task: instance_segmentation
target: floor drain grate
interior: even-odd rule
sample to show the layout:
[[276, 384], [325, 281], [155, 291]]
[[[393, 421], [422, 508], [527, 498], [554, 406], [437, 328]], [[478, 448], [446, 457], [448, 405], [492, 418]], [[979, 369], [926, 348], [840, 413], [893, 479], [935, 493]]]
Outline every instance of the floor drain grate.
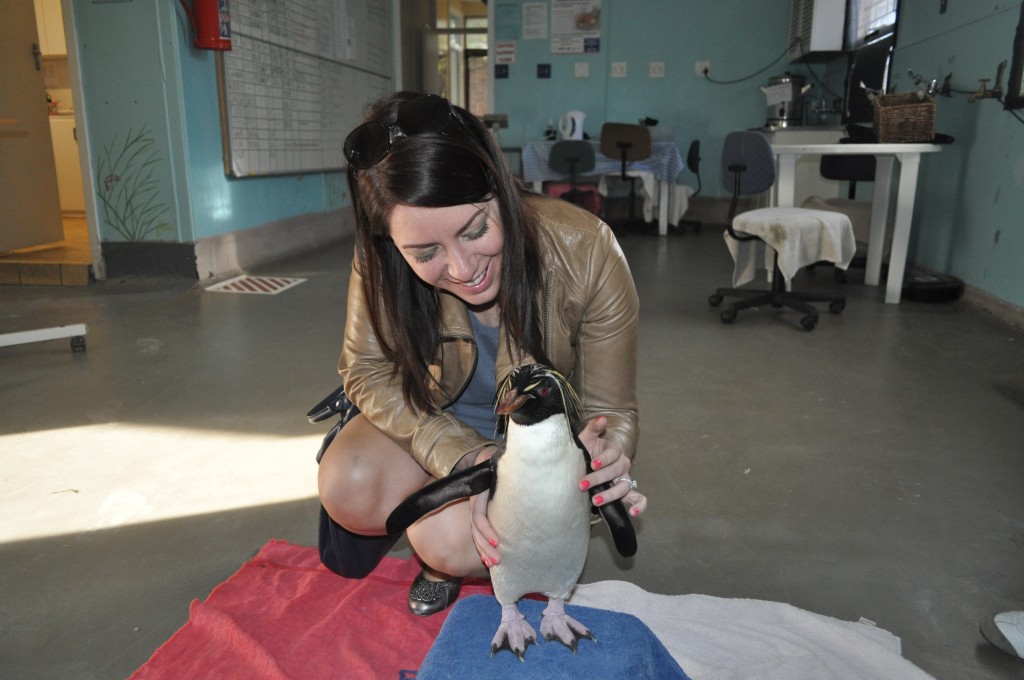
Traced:
[[239, 293], [273, 295], [299, 284], [307, 280], [303, 278], [240, 275], [231, 279], [221, 282], [206, 288], [206, 291], [216, 292]]

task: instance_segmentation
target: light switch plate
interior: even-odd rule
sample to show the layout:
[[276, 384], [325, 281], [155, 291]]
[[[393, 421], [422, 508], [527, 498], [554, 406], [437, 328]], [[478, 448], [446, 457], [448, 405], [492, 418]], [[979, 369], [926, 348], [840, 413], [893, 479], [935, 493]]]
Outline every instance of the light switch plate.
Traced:
[[627, 73], [627, 66], [626, 62], [613, 62], [611, 65], [611, 77], [616, 78], [625, 78]]
[[589, 78], [589, 62], [574, 62], [574, 78]]

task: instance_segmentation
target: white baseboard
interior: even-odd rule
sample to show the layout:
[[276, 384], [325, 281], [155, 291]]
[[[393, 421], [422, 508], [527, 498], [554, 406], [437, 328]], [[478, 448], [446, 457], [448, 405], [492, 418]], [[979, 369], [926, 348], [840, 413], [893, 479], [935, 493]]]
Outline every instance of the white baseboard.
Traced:
[[224, 277], [244, 272], [249, 268], [312, 250], [324, 245], [338, 241], [352, 234], [354, 230], [354, 218], [351, 208], [343, 208], [320, 213], [311, 213], [268, 223], [261, 226], [199, 240], [195, 243], [196, 265], [200, 280]]

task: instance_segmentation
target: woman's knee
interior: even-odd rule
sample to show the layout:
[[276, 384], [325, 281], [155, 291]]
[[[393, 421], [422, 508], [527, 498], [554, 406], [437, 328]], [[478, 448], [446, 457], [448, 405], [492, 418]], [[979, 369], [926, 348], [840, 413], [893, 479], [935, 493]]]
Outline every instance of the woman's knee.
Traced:
[[[410, 457], [382, 433], [359, 416], [340, 431], [323, 456], [318, 473], [318, 484], [321, 501], [333, 520], [352, 532], [376, 534], [382, 532], [387, 514], [401, 500], [422, 483], [418, 478], [427, 476]], [[409, 477], [417, 478], [410, 486]]]
[[328, 513], [336, 522], [352, 530], [357, 530], [352, 521], [368, 514], [372, 508], [372, 500], [364, 493], [372, 477], [372, 473], [359, 460], [338, 451], [332, 456], [333, 443], [322, 459], [318, 472], [318, 485], [321, 501]]

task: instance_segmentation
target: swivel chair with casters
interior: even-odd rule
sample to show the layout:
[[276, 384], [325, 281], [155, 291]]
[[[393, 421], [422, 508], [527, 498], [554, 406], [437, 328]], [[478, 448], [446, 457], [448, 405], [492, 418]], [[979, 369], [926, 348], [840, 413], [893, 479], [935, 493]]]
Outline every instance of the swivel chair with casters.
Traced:
[[740, 310], [770, 305], [775, 308], [785, 307], [801, 312], [800, 325], [806, 330], [814, 330], [818, 321], [818, 310], [808, 302], [828, 302], [830, 313], [840, 314], [846, 306], [845, 296], [840, 293], [814, 293], [790, 291], [787, 284], [800, 268], [819, 261], [830, 261], [845, 269], [856, 250], [850, 219], [838, 212], [794, 208], [763, 208], [737, 213], [739, 198], [764, 192], [774, 184], [776, 175], [775, 156], [766, 138], [757, 131], [731, 132], [725, 139], [722, 157], [723, 184], [733, 192], [724, 237], [737, 263], [734, 285], [740, 285], [752, 279], [760, 251], [750, 245], [761, 244], [771, 249], [772, 274], [771, 289], [720, 288], [707, 299], [710, 305], [717, 308], [728, 297], [739, 298], [721, 311], [720, 318], [725, 323], [732, 323]]
[[595, 214], [600, 214], [602, 209], [602, 201], [595, 185], [581, 185], [591, 187], [584, 190], [577, 182], [578, 174], [593, 170], [596, 164], [596, 155], [593, 147], [589, 142], [582, 140], [561, 140], [554, 144], [549, 155], [548, 165], [555, 172], [569, 175], [569, 182], [550, 182], [545, 185], [544, 192], [583, 207]]
[[641, 228], [646, 230], [646, 222], [636, 219], [636, 184], [642, 178], [627, 172], [627, 163], [649, 159], [652, 151], [651, 136], [648, 127], [644, 125], [620, 123], [605, 123], [602, 127], [600, 137], [600, 152], [606, 157], [619, 159], [621, 163], [620, 171], [615, 177], [629, 184], [628, 218], [625, 224], [620, 226], [619, 229]]

